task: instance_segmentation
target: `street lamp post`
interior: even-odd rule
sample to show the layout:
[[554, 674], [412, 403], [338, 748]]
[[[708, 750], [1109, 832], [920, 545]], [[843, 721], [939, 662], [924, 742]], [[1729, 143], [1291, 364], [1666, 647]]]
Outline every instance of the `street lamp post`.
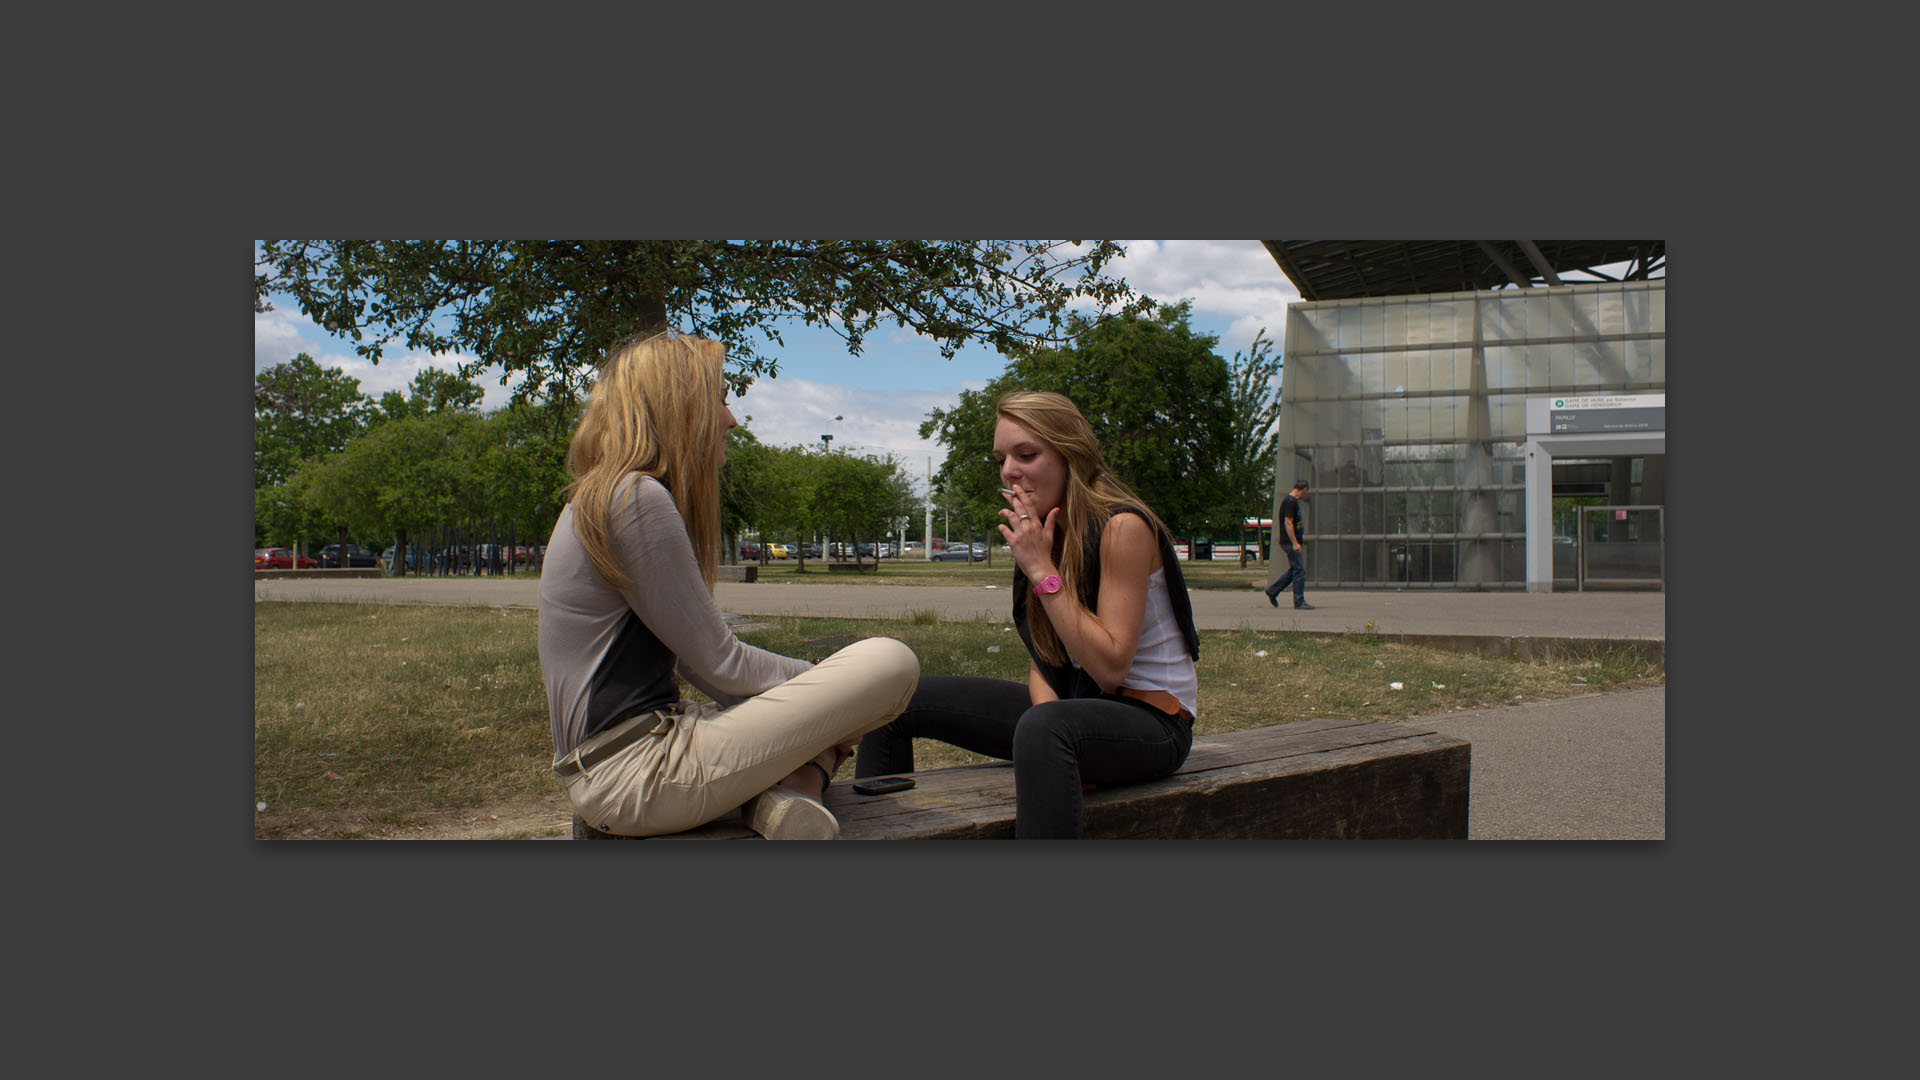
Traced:
[[[831, 454], [831, 442], [834, 436], [830, 433], [823, 433], [821, 437], [823, 444], [823, 453]], [[823, 534], [820, 536], [822, 557], [826, 557], [826, 551], [827, 545], [830, 541], [830, 537]], [[836, 414], [829, 423], [843, 421], [845, 417]]]

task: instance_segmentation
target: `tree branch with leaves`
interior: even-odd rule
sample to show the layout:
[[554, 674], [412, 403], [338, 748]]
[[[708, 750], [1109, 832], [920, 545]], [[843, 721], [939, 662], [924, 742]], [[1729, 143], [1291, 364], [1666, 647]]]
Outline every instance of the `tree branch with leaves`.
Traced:
[[933, 338], [945, 358], [973, 341], [1009, 353], [1069, 341], [1086, 307], [1105, 314], [1138, 314], [1152, 304], [1104, 269], [1124, 251], [1113, 241], [273, 241], [262, 243], [256, 274], [256, 309], [269, 294], [286, 293], [322, 328], [353, 340], [356, 353], [375, 363], [398, 341], [420, 352], [470, 354], [463, 376], [497, 365], [502, 386], [524, 374], [517, 396], [569, 396], [583, 388], [610, 347], [631, 334], [673, 326], [726, 344], [735, 391], [778, 371], [779, 324], [794, 319], [838, 333], [857, 356], [867, 335], [885, 321]]

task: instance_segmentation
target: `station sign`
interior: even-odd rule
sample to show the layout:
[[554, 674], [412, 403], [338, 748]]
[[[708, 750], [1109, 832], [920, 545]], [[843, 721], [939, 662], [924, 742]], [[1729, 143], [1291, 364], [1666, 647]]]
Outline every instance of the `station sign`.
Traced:
[[1609, 433], [1665, 430], [1665, 393], [1645, 394], [1603, 394], [1576, 396], [1559, 396], [1549, 399], [1550, 429], [1554, 434], [1590, 432]]

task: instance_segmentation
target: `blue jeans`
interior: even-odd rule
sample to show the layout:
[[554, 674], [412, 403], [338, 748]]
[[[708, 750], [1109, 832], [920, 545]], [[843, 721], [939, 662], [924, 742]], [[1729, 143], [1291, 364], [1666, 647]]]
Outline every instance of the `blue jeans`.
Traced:
[[1033, 705], [1025, 683], [983, 677], [922, 676], [905, 711], [889, 724], [864, 736], [857, 751], [855, 777], [911, 772], [914, 768], [913, 738], [933, 738], [979, 754], [1013, 762], [1016, 792], [1015, 838], [1076, 838], [1083, 832], [1083, 784], [1106, 786], [1169, 776], [1184, 763], [1192, 743], [1191, 721], [1126, 697], [1074, 698]]
[[1295, 607], [1304, 604], [1304, 565], [1302, 548], [1288, 546], [1283, 543], [1280, 548], [1286, 553], [1290, 568], [1266, 590], [1269, 597], [1277, 597], [1291, 582], [1294, 598]]

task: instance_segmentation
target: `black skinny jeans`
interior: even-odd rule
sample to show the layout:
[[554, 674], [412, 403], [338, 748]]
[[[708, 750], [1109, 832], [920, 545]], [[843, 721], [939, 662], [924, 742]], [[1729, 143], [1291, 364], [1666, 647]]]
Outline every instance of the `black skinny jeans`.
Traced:
[[954, 676], [922, 676], [907, 709], [888, 725], [864, 736], [857, 751], [856, 778], [914, 771], [913, 738], [933, 738], [979, 754], [1014, 762], [1016, 791], [1016, 838], [1078, 838], [1083, 828], [1083, 784], [1106, 786], [1170, 776], [1185, 760], [1192, 744], [1191, 721], [1124, 697], [1077, 698], [1032, 705], [1026, 684], [993, 678]]

